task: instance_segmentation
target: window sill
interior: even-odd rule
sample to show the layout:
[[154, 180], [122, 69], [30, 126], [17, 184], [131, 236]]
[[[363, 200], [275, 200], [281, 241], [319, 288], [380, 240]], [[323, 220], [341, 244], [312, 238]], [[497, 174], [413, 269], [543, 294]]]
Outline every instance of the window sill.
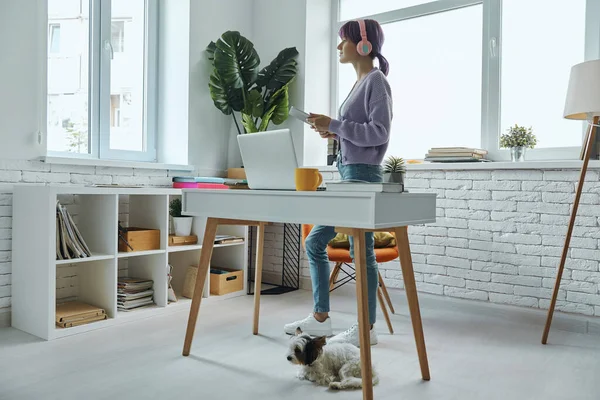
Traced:
[[[581, 169], [582, 164], [582, 160], [559, 160], [555, 161], [535, 161], [513, 162], [506, 162], [502, 161], [496, 162], [475, 162], [453, 163], [436, 163], [406, 164], [407, 171], [436, 170], [519, 170], [562, 169]], [[333, 166], [315, 166], [322, 172], [337, 172], [337, 167]], [[600, 169], [600, 160], [589, 160], [588, 169]]]
[[[559, 160], [549, 161], [535, 161], [513, 162], [504, 161], [490, 162], [475, 162], [453, 163], [434, 163], [412, 164], [407, 164], [407, 171], [432, 170], [519, 170], [572, 169], [581, 169], [582, 164], [582, 160]], [[588, 169], [600, 169], [600, 160], [589, 160]]]
[[61, 157], [47, 156], [41, 158], [41, 161], [50, 164], [73, 165], [97, 166], [104, 167], [128, 168], [145, 169], [152, 169], [186, 171], [193, 171], [194, 167], [189, 165], [169, 164], [146, 162], [125, 161], [117, 160], [103, 160], [97, 159], [77, 158]]

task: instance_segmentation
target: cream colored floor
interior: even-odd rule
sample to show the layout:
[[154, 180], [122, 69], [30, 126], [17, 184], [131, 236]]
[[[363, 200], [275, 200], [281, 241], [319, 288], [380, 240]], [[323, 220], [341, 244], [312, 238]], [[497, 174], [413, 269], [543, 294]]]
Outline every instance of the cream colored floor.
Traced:
[[[310, 292], [300, 291], [280, 296], [263, 296], [261, 336], [251, 336], [252, 297], [245, 297], [214, 303], [202, 309], [191, 357], [182, 357], [181, 352], [187, 317], [186, 311], [163, 317], [157, 317], [50, 342], [41, 341], [13, 329], [0, 329], [0, 400], [107, 399], [361, 399], [361, 392], [332, 392], [295, 379], [296, 369], [285, 360], [285, 353], [289, 338], [282, 333], [282, 323], [307, 315], [312, 305]], [[556, 330], [551, 331], [550, 345], [542, 346], [539, 341], [544, 312], [478, 304], [450, 299], [420, 296], [432, 378], [430, 382], [421, 381], [413, 339], [403, 291], [391, 290], [398, 314], [392, 317], [397, 333], [391, 337], [382, 323], [377, 324], [381, 343], [373, 348], [373, 358], [382, 381], [375, 389], [375, 399], [496, 399], [509, 400], [600, 399], [600, 337]], [[349, 287], [334, 292], [332, 300], [334, 330], [343, 330], [354, 318], [355, 304], [353, 288]]]

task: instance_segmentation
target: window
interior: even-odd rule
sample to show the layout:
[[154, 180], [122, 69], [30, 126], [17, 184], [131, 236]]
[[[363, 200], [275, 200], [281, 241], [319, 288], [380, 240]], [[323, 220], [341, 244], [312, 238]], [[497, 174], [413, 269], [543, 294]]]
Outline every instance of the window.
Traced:
[[[600, 20], [594, 17], [600, 10], [600, 5], [592, 0], [458, 0], [453, 1], [387, 0], [373, 0], [367, 3], [356, 0], [338, 0], [337, 7], [338, 23], [331, 34], [339, 44], [338, 29], [346, 20], [368, 16], [379, 21], [385, 33], [383, 52], [390, 64], [389, 80], [394, 96], [394, 117], [388, 154], [408, 158], [422, 159], [430, 147], [455, 146], [481, 147], [487, 149], [491, 160], [509, 160], [508, 150], [499, 148], [499, 136], [514, 124], [532, 126], [538, 140], [537, 148], [529, 151], [528, 159], [574, 159], [578, 157], [584, 132], [583, 125], [563, 120], [562, 114], [570, 69], [574, 64], [600, 56]], [[338, 89], [332, 105], [334, 116], [356, 79], [352, 66], [335, 63], [334, 68]]]
[[49, 24], [49, 52], [52, 53], [59, 53], [60, 51], [60, 24]]
[[125, 21], [113, 21], [111, 24], [111, 44], [115, 53], [120, 53], [124, 51], [124, 31]]
[[544, 148], [581, 146], [581, 126], [562, 117], [569, 75], [571, 66], [584, 61], [585, 49], [585, 21], [586, 7], [585, 0], [569, 0], [568, 5], [563, 1], [523, 0], [503, 0], [502, 26], [501, 91], [501, 132], [505, 132], [508, 128], [516, 123], [527, 126], [533, 126], [538, 140], [537, 147]]
[[[48, 106], [47, 110], [48, 152], [52, 155], [67, 155], [91, 158], [145, 161], [156, 161], [156, 68], [157, 4], [155, 0], [48, 0]], [[61, 29], [63, 33], [62, 43], [60, 37]]]

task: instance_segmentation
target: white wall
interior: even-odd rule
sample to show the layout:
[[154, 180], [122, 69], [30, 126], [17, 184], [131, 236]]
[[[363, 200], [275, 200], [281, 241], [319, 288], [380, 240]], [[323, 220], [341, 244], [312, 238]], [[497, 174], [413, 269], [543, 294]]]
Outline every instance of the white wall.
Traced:
[[[298, 76], [290, 88], [290, 105], [311, 112], [327, 113], [329, 108], [330, 46], [329, 26], [331, 7], [331, 0], [254, 0], [255, 4], [253, 18], [255, 23], [253, 41], [261, 59], [261, 67], [268, 64], [282, 50], [287, 47], [296, 47], [298, 51]], [[305, 165], [326, 165], [327, 148], [326, 143], [303, 123], [292, 117], [278, 127], [289, 128], [292, 132], [299, 162]], [[277, 126], [271, 125], [269, 129], [275, 129]]]
[[189, 163], [204, 168], [213, 168], [222, 170], [228, 167], [227, 157], [230, 139], [235, 137], [231, 116], [224, 116], [214, 105], [208, 91], [208, 85], [211, 68], [210, 62], [206, 58], [204, 50], [211, 41], [216, 41], [226, 30], [236, 30], [252, 40], [253, 28], [253, 0], [227, 0], [211, 1], [208, 7], [206, 1], [200, 0], [191, 0], [190, 45], [190, 60], [189, 125], [190, 133], [189, 144], [190, 152]]
[[[158, 131], [166, 134], [158, 136], [158, 161], [162, 163], [183, 165], [188, 164], [190, 149], [188, 139], [189, 122], [188, 113], [189, 107], [190, 75], [189, 71], [190, 63], [190, 0], [180, 0], [176, 1], [160, 0], [159, 7], [158, 88]], [[210, 167], [218, 168], [218, 166], [208, 165]]]

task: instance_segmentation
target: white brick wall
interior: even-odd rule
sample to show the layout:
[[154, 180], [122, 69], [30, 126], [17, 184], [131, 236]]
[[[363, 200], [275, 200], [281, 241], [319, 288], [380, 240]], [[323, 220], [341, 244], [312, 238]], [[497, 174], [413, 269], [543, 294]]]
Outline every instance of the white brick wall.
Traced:
[[[410, 227], [409, 232], [418, 290], [433, 294], [528, 307], [547, 308], [561, 252], [578, 174], [571, 170], [494, 170], [484, 171], [408, 171], [407, 188], [412, 191], [434, 192], [438, 195], [438, 221], [434, 224]], [[600, 177], [597, 171], [589, 171], [587, 177], [557, 305], [559, 311], [600, 316], [600, 242]], [[169, 185], [172, 176], [182, 174], [176, 171], [80, 166], [48, 165], [41, 162], [0, 160], [0, 183], [29, 182], [54, 182], [80, 184], [93, 183], [107, 183]], [[12, 194], [0, 192], [0, 314], [10, 311], [11, 299], [11, 260]], [[283, 259], [283, 225], [277, 224], [267, 227], [265, 241], [265, 263], [263, 268], [268, 279], [280, 277]], [[398, 261], [379, 265], [388, 287], [403, 288], [403, 282]], [[60, 297], [68, 297], [73, 287], [69, 267], [65, 266], [56, 271]], [[301, 267], [302, 288], [310, 288], [310, 275], [305, 254], [302, 248]], [[75, 215], [77, 211], [76, 198], [62, 198]], [[125, 199], [120, 205], [121, 217], [126, 220], [128, 205]], [[324, 173], [325, 180], [338, 179], [337, 173]], [[126, 269], [127, 265], [119, 265], [120, 270]]]
[[[473, 170], [436, 171], [407, 171], [407, 190], [437, 193], [438, 218], [435, 224], [409, 227], [409, 233], [418, 291], [447, 296], [520, 306], [547, 309], [552, 291], [579, 175], [577, 170]], [[600, 258], [600, 179], [598, 171], [588, 171], [557, 305], [557, 310], [579, 314], [600, 316], [600, 272], [598, 262]], [[391, 287], [404, 287], [399, 265], [396, 261], [380, 265], [386, 284]], [[301, 277], [309, 277], [308, 263], [303, 256]], [[310, 289], [310, 279], [304, 279], [303, 286]]]

